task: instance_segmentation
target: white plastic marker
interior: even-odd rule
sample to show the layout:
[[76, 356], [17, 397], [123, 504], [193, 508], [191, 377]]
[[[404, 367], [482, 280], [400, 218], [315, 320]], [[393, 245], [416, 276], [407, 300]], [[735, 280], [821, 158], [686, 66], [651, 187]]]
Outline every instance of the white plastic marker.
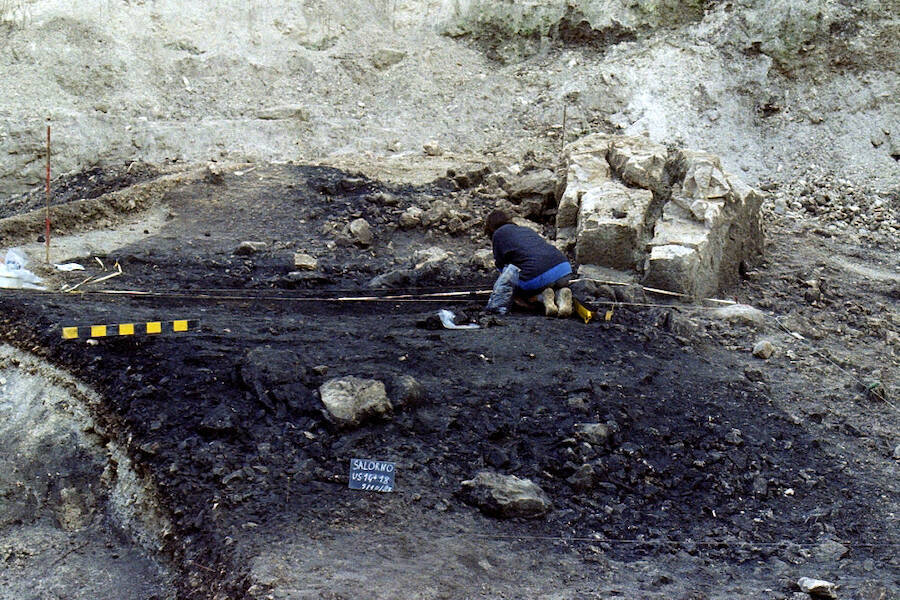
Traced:
[[455, 324], [455, 314], [451, 311], [447, 309], [441, 309], [437, 313], [445, 329], [478, 329], [481, 327], [477, 324], [473, 324], [459, 325]]

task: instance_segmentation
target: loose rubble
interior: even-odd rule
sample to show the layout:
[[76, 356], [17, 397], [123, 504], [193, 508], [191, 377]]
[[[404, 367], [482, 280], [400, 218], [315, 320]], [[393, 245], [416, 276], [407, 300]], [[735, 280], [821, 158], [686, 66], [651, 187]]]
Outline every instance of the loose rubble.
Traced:
[[770, 358], [776, 350], [774, 346], [769, 340], [759, 340], [753, 347], [752, 351], [753, 355], [764, 360]]
[[293, 260], [295, 268], [302, 271], [315, 271], [318, 267], [318, 260], [314, 257], [310, 255], [302, 253], [296, 253]]

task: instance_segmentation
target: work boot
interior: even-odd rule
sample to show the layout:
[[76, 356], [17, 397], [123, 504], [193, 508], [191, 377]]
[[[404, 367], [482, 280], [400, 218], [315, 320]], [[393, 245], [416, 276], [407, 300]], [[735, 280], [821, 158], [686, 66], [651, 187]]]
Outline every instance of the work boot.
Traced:
[[556, 303], [557, 305], [557, 316], [560, 318], [567, 318], [571, 316], [573, 309], [573, 299], [571, 289], [567, 287], [563, 287], [557, 291]]
[[551, 288], [546, 288], [541, 295], [541, 302], [543, 303], [546, 316], [551, 317], [556, 316], [559, 312], [554, 300], [554, 290]]

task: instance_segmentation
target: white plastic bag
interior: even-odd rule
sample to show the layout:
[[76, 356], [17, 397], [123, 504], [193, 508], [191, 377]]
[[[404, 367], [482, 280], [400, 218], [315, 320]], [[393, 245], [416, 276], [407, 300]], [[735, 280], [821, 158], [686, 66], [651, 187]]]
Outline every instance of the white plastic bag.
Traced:
[[442, 309], [438, 311], [438, 315], [444, 328], [456, 330], [461, 329], [478, 329], [481, 327], [477, 324], [473, 324], [457, 325], [455, 322], [456, 315], [451, 311], [446, 309]]
[[11, 289], [46, 289], [36, 284], [41, 283], [41, 278], [26, 269], [28, 261], [24, 254], [16, 249], [9, 249], [6, 254], [4, 263], [0, 265], [0, 288]]
[[27, 258], [17, 249], [8, 249], [5, 259], [6, 270], [10, 272], [22, 270], [27, 266], [28, 262]]
[[486, 307], [487, 312], [494, 312], [503, 315], [507, 313], [511, 305], [514, 291], [518, 283], [520, 270], [516, 265], [508, 264], [503, 270], [493, 286], [493, 290]]

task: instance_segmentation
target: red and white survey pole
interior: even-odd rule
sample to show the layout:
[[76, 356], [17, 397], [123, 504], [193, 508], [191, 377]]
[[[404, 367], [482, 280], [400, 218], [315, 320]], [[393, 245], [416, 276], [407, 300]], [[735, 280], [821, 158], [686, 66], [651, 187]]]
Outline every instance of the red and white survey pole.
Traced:
[[50, 262], [50, 236], [51, 232], [50, 209], [50, 202], [51, 190], [50, 186], [51, 172], [51, 138], [50, 121], [48, 117], [47, 122], [47, 151], [46, 174], [46, 202], [45, 225], [46, 259], [48, 265]]

